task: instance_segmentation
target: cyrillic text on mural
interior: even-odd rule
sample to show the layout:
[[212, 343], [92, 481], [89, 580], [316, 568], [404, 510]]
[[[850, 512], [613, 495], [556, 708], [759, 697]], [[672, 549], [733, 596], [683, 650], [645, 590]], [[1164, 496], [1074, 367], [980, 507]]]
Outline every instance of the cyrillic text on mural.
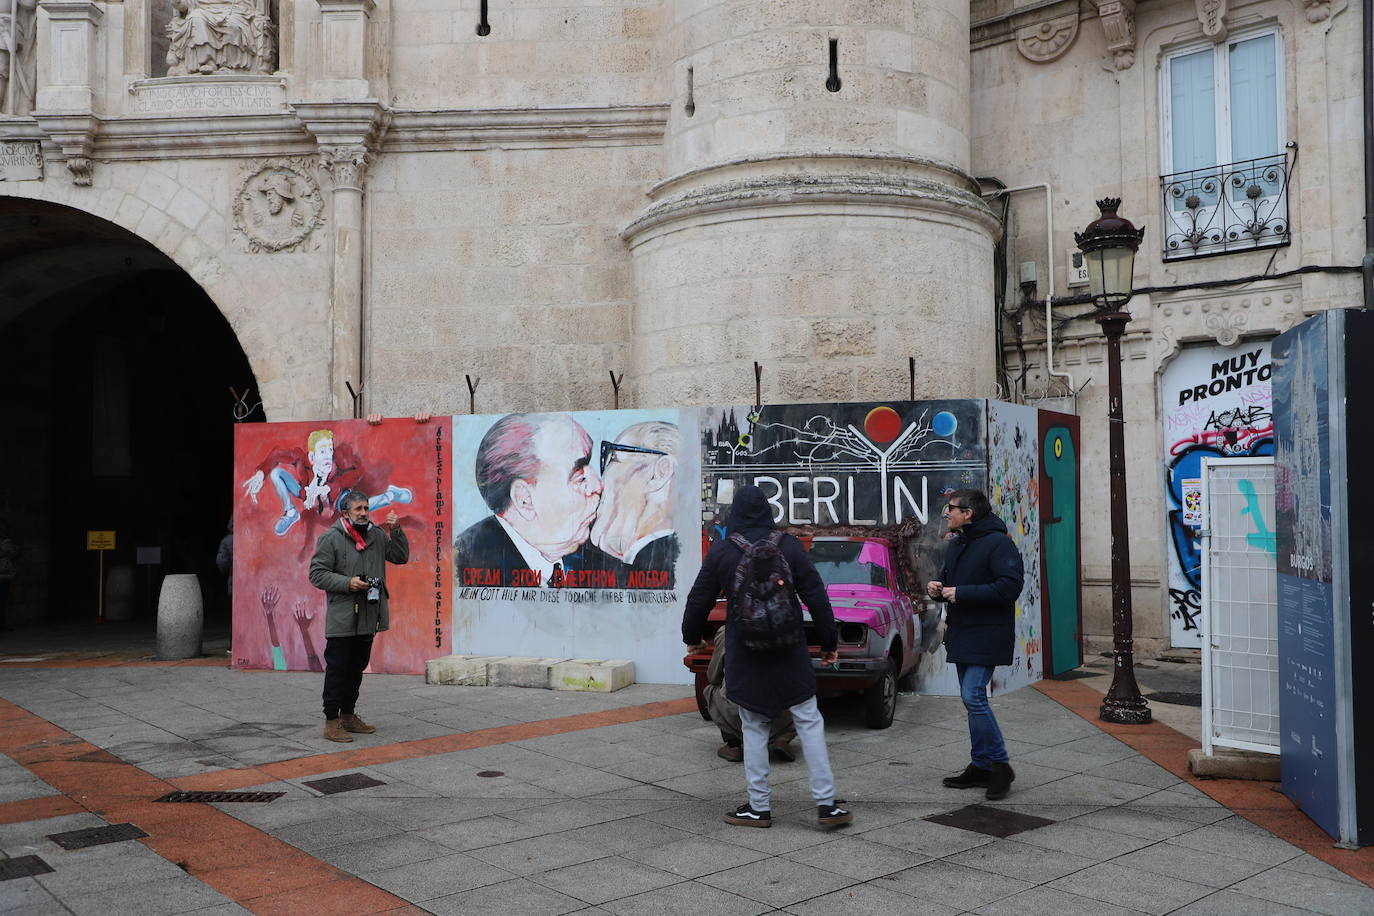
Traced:
[[324, 224], [324, 201], [318, 185], [310, 173], [310, 160], [301, 157], [267, 160], [246, 175], [235, 196], [232, 209], [235, 231], [250, 252], [291, 252], [318, 249], [318, 240], [312, 237], [315, 230]]
[[1017, 50], [1028, 60], [1038, 63], [1047, 63], [1064, 55], [1072, 44], [1079, 31], [1079, 15], [1075, 4], [1072, 11], [1063, 15], [1018, 28], [1015, 33]]
[[1134, 64], [1136, 55], [1136, 39], [1134, 23], [1136, 0], [1095, 0], [1108, 50], [1113, 53], [1113, 66], [1118, 70], [1128, 69]]
[[169, 77], [230, 72], [261, 74], [273, 73], [276, 65], [276, 30], [271, 21], [268, 0], [172, 0], [173, 17], [166, 29], [169, 43], [166, 59]]
[[1216, 43], [1220, 43], [1226, 39], [1228, 32], [1226, 17], [1228, 10], [1227, 0], [1195, 0], [1197, 16], [1205, 35]]

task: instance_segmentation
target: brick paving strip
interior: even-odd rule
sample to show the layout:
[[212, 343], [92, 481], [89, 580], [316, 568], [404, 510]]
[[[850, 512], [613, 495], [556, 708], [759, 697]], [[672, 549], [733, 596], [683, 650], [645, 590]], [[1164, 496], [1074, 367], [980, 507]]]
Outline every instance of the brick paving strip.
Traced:
[[1098, 717], [1104, 695], [1079, 682], [1047, 680], [1032, 685], [1037, 690], [1098, 727], [1240, 816], [1352, 877], [1374, 888], [1374, 846], [1351, 851], [1335, 848], [1332, 839], [1286, 797], [1274, 783], [1249, 780], [1198, 778], [1188, 769], [1188, 751], [1201, 746], [1199, 742], [1159, 722], [1142, 725], [1122, 725], [1103, 721]]
[[176, 789], [216, 789], [235, 788], [366, 765], [429, 756], [454, 751], [667, 716], [695, 710], [693, 697], [637, 706], [282, 761], [255, 768], [230, 769], [169, 781], [159, 779], [8, 701], [0, 699], [0, 750], [64, 795], [0, 804], [0, 823], [14, 823], [87, 810], [112, 823], [132, 822], [150, 835], [140, 842], [245, 908], [262, 915], [318, 912], [323, 899], [337, 916], [425, 913], [419, 908], [208, 805], [157, 804], [152, 800]]

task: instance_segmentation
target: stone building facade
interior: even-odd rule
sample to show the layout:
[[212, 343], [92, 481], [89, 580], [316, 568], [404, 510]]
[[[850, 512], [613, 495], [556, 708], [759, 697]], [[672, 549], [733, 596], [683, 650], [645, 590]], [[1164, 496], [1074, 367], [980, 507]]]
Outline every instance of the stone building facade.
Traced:
[[[1066, 406], [1083, 416], [1084, 499], [1104, 507], [1084, 514], [1085, 637], [1098, 645], [1109, 636], [1103, 345], [1081, 302], [1052, 307], [1053, 376], [1047, 372], [1043, 308], [1020, 304], [1068, 297], [1072, 231], [1094, 218], [1094, 199], [1121, 196], [1123, 213], [1148, 230], [1136, 266], [1137, 295], [1124, 350], [1137, 634], [1146, 651], [1169, 643], [1159, 377], [1182, 348], [1271, 336], [1318, 309], [1358, 305], [1359, 275], [1294, 269], [1357, 265], [1362, 254], [1359, 12], [1340, 0], [1063, 0], [1027, 4], [1001, 0], [187, 0], [20, 0], [0, 16], [5, 77], [0, 136], [0, 324], [12, 322], [82, 283], [134, 270], [183, 271], [223, 316], [245, 359], [268, 420], [467, 410], [471, 390], [479, 411], [587, 409], [611, 405], [609, 372], [622, 373], [621, 406], [752, 401], [757, 361], [767, 402], [905, 398], [913, 379], [919, 397], [994, 396]], [[1203, 50], [1223, 75], [1241, 40], [1272, 35], [1243, 53], [1274, 62], [1259, 78], [1273, 97], [1282, 179], [1257, 178], [1268, 236], [1229, 247], [1201, 236], [1172, 249], [1163, 226], [1225, 210], [1235, 192], [1204, 192], [1200, 209], [1165, 197], [1181, 133], [1202, 123], [1175, 115], [1189, 97]], [[38, 228], [56, 224], [101, 245], [80, 259]], [[1235, 91], [1217, 75], [1207, 97], [1224, 119]], [[1264, 275], [1243, 285], [1197, 286]]]

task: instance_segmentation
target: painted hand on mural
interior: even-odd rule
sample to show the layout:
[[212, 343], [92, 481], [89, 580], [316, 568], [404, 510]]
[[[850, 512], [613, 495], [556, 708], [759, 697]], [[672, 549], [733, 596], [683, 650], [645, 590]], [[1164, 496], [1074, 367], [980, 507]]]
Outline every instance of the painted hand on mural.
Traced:
[[306, 653], [309, 669], [314, 672], [322, 672], [323, 668], [318, 657], [310, 632], [310, 624], [313, 619], [313, 615], [307, 611], [305, 600], [297, 600], [293, 605], [293, 611], [292, 616], [298, 626]]
[[273, 585], [266, 585], [260, 593], [260, 601], [266, 622], [273, 661], [273, 669], [278, 670], [286, 670], [286, 664], [280, 641], [275, 624], [274, 610], [280, 599], [280, 591]]
[[258, 495], [262, 488], [265, 478], [265, 473], [259, 470], [247, 480], [242, 483], [242, 487], [255, 505], [258, 503]]

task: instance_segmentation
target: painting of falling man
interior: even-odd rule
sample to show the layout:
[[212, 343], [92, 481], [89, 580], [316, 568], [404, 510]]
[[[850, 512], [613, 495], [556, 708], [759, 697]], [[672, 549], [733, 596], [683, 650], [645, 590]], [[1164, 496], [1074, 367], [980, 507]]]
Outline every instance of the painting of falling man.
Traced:
[[310, 559], [321, 534], [341, 521], [345, 497], [352, 493], [364, 493], [377, 519], [395, 512], [412, 546], [410, 562], [388, 572], [392, 628], [374, 649], [371, 671], [421, 672], [427, 659], [443, 654], [448, 640], [449, 597], [435, 598], [434, 565], [449, 562], [446, 529], [444, 491], [434, 483], [448, 472], [451, 423], [444, 417], [427, 423], [398, 419], [371, 424], [361, 420], [238, 425], [235, 442], [233, 663], [235, 667], [319, 671], [324, 644], [324, 597], [307, 579]]

